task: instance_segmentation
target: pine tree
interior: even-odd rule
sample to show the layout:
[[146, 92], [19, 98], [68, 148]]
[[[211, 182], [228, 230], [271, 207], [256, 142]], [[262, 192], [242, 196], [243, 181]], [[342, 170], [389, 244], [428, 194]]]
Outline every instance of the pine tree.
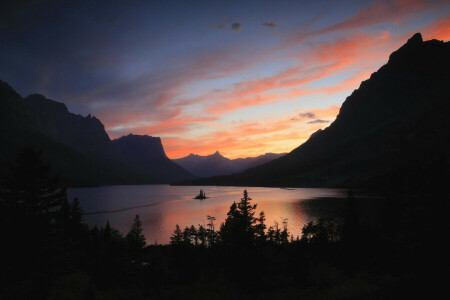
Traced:
[[126, 239], [131, 249], [136, 250], [140, 250], [144, 248], [146, 244], [146, 240], [144, 235], [143, 234], [143, 230], [142, 223], [140, 219], [139, 215], [136, 215], [130, 230], [127, 234]]
[[82, 209], [78, 198], [74, 198], [70, 206], [70, 216], [72, 224], [73, 224], [76, 226], [82, 224], [83, 220], [83, 216], [84, 214], [83, 209]]
[[255, 243], [256, 239], [264, 236], [264, 231], [265, 227], [264, 223], [265, 219], [264, 213], [260, 214], [260, 218], [255, 218], [254, 214], [257, 207], [257, 204], [251, 205], [251, 199], [245, 189], [240, 202], [236, 203], [235, 202], [231, 205], [225, 221], [221, 226], [220, 235], [224, 244], [231, 246], [243, 247], [252, 245]]
[[200, 245], [205, 246], [206, 246], [207, 236], [207, 232], [203, 225], [199, 225], [199, 227], [197, 231], [198, 240], [200, 241]]
[[173, 234], [170, 238], [171, 240], [170, 244], [173, 245], [181, 245], [183, 241], [183, 233], [180, 228], [178, 224], [176, 224], [176, 227]]
[[260, 214], [259, 218], [257, 219], [257, 223], [255, 227], [256, 230], [255, 231], [257, 240], [261, 242], [264, 242], [266, 239], [266, 235], [265, 231], [266, 229], [265, 220], [265, 215], [263, 211], [261, 211]]
[[[42, 158], [42, 152], [29, 148], [22, 148], [13, 159], [4, 166], [2, 182], [0, 182], [0, 235], [2, 239], [2, 252], [5, 259], [2, 263], [0, 277], [2, 284], [8, 287], [9, 283], [16, 286], [18, 282], [24, 282], [21, 287], [33, 282], [37, 273], [42, 277], [48, 276], [52, 269], [52, 264], [56, 257], [61, 257], [61, 242], [59, 238], [61, 232], [58, 221], [61, 206], [67, 201], [66, 191], [60, 185], [58, 176], [53, 173], [50, 165], [44, 162]], [[27, 287], [38, 294], [43, 288], [38, 284], [32, 284]]]
[[54, 222], [59, 208], [67, 197], [65, 188], [60, 187], [59, 177], [53, 174], [50, 165], [42, 161], [42, 151], [37, 151], [31, 148], [23, 148], [13, 160], [7, 164], [6, 171], [6, 176], [3, 183], [4, 188], [1, 190], [0, 197], [3, 200], [4, 208], [11, 213], [18, 213], [26, 215], [30, 219], [38, 218], [41, 221], [49, 223]]

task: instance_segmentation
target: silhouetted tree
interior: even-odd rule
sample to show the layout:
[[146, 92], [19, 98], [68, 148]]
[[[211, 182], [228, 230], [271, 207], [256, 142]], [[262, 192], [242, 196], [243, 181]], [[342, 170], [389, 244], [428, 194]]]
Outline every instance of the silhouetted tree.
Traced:
[[170, 238], [171, 240], [170, 244], [173, 245], [181, 245], [183, 241], [183, 233], [180, 228], [178, 224], [176, 224], [176, 228], [175, 228], [174, 232]]
[[288, 225], [287, 218], [283, 218], [282, 221], [283, 228], [280, 233], [279, 243], [288, 243], [289, 234], [288, 229]]
[[42, 152], [29, 148], [23, 148], [12, 161], [7, 164], [6, 169], [6, 175], [3, 181], [0, 197], [4, 206], [4, 210], [7, 210], [9, 215], [17, 213], [26, 215], [28, 219], [38, 218], [42, 222], [53, 223], [58, 211], [63, 202], [67, 198], [65, 189], [60, 187], [59, 177], [53, 173], [49, 164], [43, 162], [42, 157]]
[[266, 235], [265, 231], [266, 229], [265, 220], [265, 215], [263, 211], [261, 211], [258, 220], [257, 218], [257, 223], [255, 227], [255, 230], [256, 238], [259, 242], [263, 242], [266, 241]]
[[204, 227], [203, 225], [199, 225], [199, 227], [197, 231], [197, 236], [201, 246], [206, 246], [207, 240], [207, 231]]
[[208, 214], [207, 219], [208, 219], [207, 228], [207, 241], [209, 246], [210, 246], [214, 245], [217, 239], [217, 233], [215, 230], [215, 226], [214, 221], [217, 219], [213, 216], [209, 216]]
[[[3, 240], [2, 245], [3, 257], [7, 258], [2, 265], [2, 275], [0, 279], [4, 285], [8, 286], [10, 281], [16, 284], [22, 281], [37, 282], [14, 292], [20, 298], [21, 293], [34, 294], [38, 299], [45, 288], [36, 283], [47, 277], [51, 270], [49, 266], [61, 252], [57, 219], [63, 204], [67, 201], [66, 190], [60, 187], [58, 176], [53, 173], [49, 164], [45, 163], [42, 158], [42, 152], [29, 148], [22, 148], [18, 153], [5, 167], [4, 176], [0, 185], [0, 234]], [[27, 250], [25, 255], [19, 255], [23, 250]]]
[[306, 224], [302, 229], [302, 240], [306, 241], [310, 243], [324, 243], [333, 242], [337, 241], [340, 237], [339, 226], [336, 220], [329, 218], [319, 218], [318, 222], [311, 221]]
[[191, 232], [190, 228], [186, 226], [184, 230], [183, 231], [183, 243], [186, 245], [191, 245]]
[[145, 246], [146, 244], [146, 240], [144, 235], [143, 234], [143, 230], [142, 223], [139, 216], [140, 215], [136, 215], [130, 230], [127, 234], [125, 238], [126, 238], [128, 245], [135, 259], [137, 259], [141, 251]]
[[254, 217], [255, 212], [257, 205], [253, 205], [250, 203], [251, 199], [246, 190], [244, 190], [243, 197], [239, 203], [234, 203], [231, 205], [225, 221], [221, 227], [220, 234], [222, 240], [226, 245], [243, 247], [253, 245], [256, 240], [257, 236], [261, 237], [261, 229], [264, 228], [264, 214], [259, 219]]
[[198, 244], [198, 234], [197, 230], [193, 224], [190, 228], [191, 243], [195, 245], [196, 247]]

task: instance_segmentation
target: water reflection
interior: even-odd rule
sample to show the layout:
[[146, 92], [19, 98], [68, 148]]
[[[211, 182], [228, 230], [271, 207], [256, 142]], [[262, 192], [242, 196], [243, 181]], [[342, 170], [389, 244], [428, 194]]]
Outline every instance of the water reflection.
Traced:
[[[217, 227], [225, 218], [231, 204], [240, 200], [243, 191], [243, 187], [202, 187], [210, 199], [196, 200], [192, 198], [199, 193], [199, 187], [189, 187], [162, 185], [142, 185], [140, 186], [109, 186], [101, 187], [68, 189], [69, 198], [78, 197], [86, 213], [85, 220], [89, 225], [103, 226], [108, 219], [112, 225], [123, 233], [128, 231], [135, 215], [139, 214], [144, 226], [144, 232], [148, 243], [168, 243], [176, 224], [183, 228], [192, 225], [207, 224], [206, 215], [216, 216]], [[265, 212], [268, 227], [276, 222], [281, 223], [283, 218], [288, 218], [289, 232], [295, 236], [299, 235], [304, 224], [321, 216], [338, 216], [342, 214], [343, 203], [342, 199], [346, 196], [346, 191], [339, 189], [306, 189], [302, 188], [290, 189], [251, 187], [247, 189], [254, 203], [258, 204], [257, 213], [262, 210]]]

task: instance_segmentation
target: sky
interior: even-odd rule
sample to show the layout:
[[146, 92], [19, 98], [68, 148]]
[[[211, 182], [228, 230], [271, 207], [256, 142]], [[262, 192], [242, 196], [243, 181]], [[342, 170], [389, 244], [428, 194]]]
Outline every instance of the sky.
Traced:
[[448, 41], [450, 37], [450, 1], [443, 0], [305, 1], [262, 0], [246, 1], [172, 1], [168, 0], [126, 1], [73, 1], [57, 0], [13, 1], [7, 0], [0, 3], [0, 80], [7, 81], [21, 96], [37, 93], [66, 104], [71, 112], [83, 115], [93, 114], [100, 119], [111, 139], [132, 133], [161, 137], [168, 158], [178, 158], [193, 153], [207, 156], [218, 150], [225, 156], [231, 158], [255, 156], [270, 152], [289, 152], [303, 143], [316, 131], [327, 127], [336, 117], [343, 102], [372, 73], [387, 62], [390, 54], [401, 46], [416, 32], [421, 32], [424, 40], [435, 39]]

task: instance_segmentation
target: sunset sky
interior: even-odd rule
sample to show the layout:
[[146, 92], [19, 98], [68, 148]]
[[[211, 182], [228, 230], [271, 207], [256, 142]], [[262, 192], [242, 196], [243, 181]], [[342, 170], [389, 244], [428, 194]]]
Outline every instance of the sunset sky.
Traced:
[[421, 32], [425, 40], [436, 38], [442, 40], [450, 40], [450, 1], [397, 0], [353, 1], [268, 1], [262, 0], [242, 1], [61, 1], [6, 1], [0, 5], [0, 79], [6, 81], [24, 97], [35, 92], [66, 104], [71, 112], [84, 115], [93, 114], [101, 120], [112, 139], [131, 133], [160, 136], [169, 158], [177, 158], [193, 153], [204, 155], [219, 151], [228, 158], [254, 156], [269, 152], [289, 152], [308, 139], [311, 134], [334, 120], [344, 99], [376, 70], [388, 61], [388, 56], [416, 32]]

